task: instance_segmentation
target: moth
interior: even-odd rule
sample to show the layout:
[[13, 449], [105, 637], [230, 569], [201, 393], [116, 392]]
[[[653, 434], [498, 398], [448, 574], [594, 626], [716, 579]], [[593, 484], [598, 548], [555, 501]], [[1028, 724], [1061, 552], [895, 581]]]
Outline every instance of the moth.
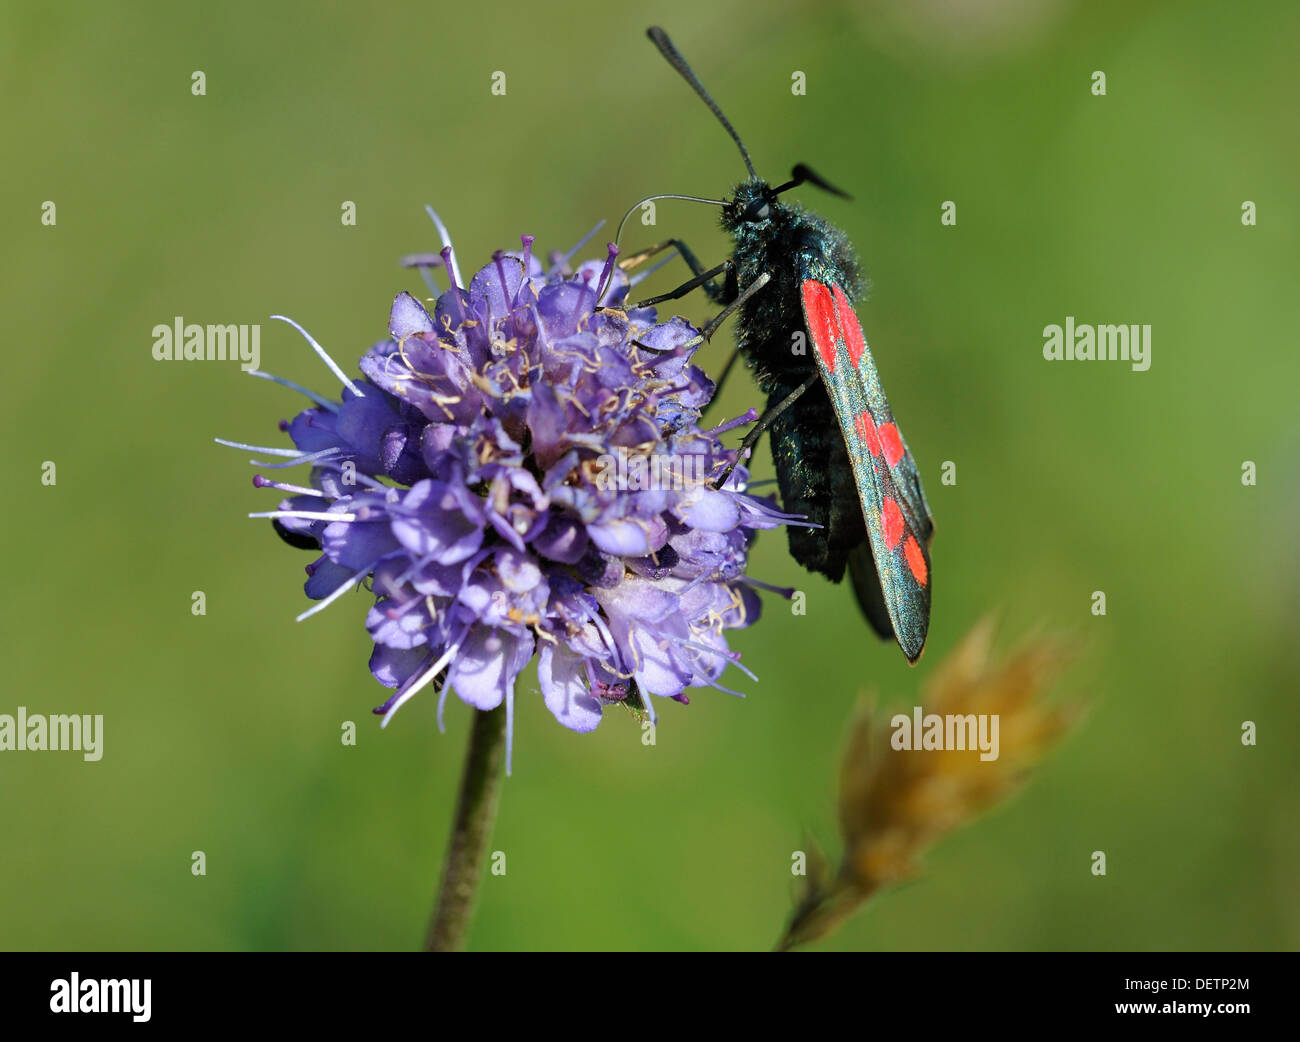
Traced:
[[741, 450], [751, 450], [763, 432], [769, 433], [783, 509], [804, 515], [818, 527], [789, 527], [790, 553], [804, 567], [839, 582], [847, 572], [863, 614], [882, 638], [895, 638], [908, 661], [915, 664], [924, 649], [930, 618], [932, 517], [914, 460], [889, 405], [853, 303], [863, 284], [858, 262], [847, 236], [821, 217], [779, 197], [804, 182], [843, 195], [802, 163], [794, 167], [790, 180], [775, 187], [757, 175], [745, 144], [661, 28], [648, 29], [649, 38], [708, 106], [740, 150], [748, 175], [725, 200], [707, 200], [721, 205], [721, 224], [734, 240], [733, 255], [722, 264], [706, 272], [682, 241], [669, 240], [696, 275], [686, 285], [643, 304], [672, 299], [698, 286], [726, 308], [710, 326], [736, 311], [738, 353], [767, 397], [767, 410], [745, 437]]

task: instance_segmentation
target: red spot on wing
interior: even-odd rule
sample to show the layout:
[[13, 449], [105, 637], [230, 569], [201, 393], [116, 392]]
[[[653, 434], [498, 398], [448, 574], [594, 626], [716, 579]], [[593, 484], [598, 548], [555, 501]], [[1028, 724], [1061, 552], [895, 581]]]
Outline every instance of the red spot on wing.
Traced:
[[865, 338], [859, 321], [854, 310], [841, 289], [835, 285], [834, 290], [835, 305], [840, 327], [845, 337], [850, 358], [854, 365], [857, 365], [866, 347]]
[[926, 586], [928, 579], [928, 570], [924, 556], [920, 546], [914, 536], [909, 535], [903, 547], [904, 556], [910, 570], [919, 585]]
[[862, 440], [871, 455], [877, 457], [881, 455], [881, 447], [875, 423], [869, 412], [865, 410], [855, 417], [855, 428], [858, 435]]
[[833, 372], [835, 365], [835, 348], [838, 335], [834, 304], [830, 290], [820, 282], [812, 278], [803, 280], [801, 288], [802, 299], [809, 327], [809, 332], [813, 339], [814, 345], [829, 371]]
[[883, 537], [888, 548], [892, 550], [897, 547], [902, 538], [905, 525], [901, 510], [897, 502], [891, 498], [886, 498], [883, 502], [881, 514]]
[[880, 440], [886, 460], [891, 467], [895, 466], [904, 455], [904, 450], [901, 437], [895, 424], [891, 422], [880, 425], [878, 431]]

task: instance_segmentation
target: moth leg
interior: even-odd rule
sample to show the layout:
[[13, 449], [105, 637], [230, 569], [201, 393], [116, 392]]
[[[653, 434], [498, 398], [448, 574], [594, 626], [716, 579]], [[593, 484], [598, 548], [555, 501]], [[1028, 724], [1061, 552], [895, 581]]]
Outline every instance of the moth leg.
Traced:
[[[718, 326], [734, 311], [770, 281], [770, 274], [764, 273], [707, 325], [700, 335], [707, 342]], [[715, 384], [714, 394], [710, 404], [717, 401], [724, 385], [740, 357], [739, 349], [734, 349]]]
[[688, 347], [709, 341], [716, 330], [730, 315], [767, 284], [771, 279], [771, 274], [765, 272], [758, 277], [751, 284], [720, 312], [706, 324], [697, 336], [683, 346]]
[[772, 425], [773, 421], [789, 408], [811, 387], [821, 378], [819, 371], [815, 370], [810, 376], [775, 406], [771, 407], [757, 420], [740, 445], [737, 460], [727, 466], [721, 475], [714, 482], [714, 488], [720, 488], [725, 484], [736, 465], [748, 455], [764, 432]]
[[[619, 262], [619, 267], [626, 272], [632, 270], [650, 258], [669, 248], [676, 248], [694, 276], [699, 277], [706, 271], [693, 252], [682, 240], [671, 238], [655, 244]], [[709, 280], [695, 285], [702, 285], [709, 298], [718, 303], [724, 303], [734, 298], [737, 289], [733, 266], [728, 272], [728, 277], [722, 288], [712, 281], [712, 276], [719, 273], [720, 269], [715, 269], [710, 273]]]
[[726, 273], [724, 288], [735, 285], [736, 281], [734, 260], [728, 259], [710, 270], [698, 272], [694, 278], [666, 293], [640, 301], [628, 306], [632, 308], [649, 307], [666, 301], [678, 299], [698, 287], [703, 287], [712, 298], [717, 299], [714, 292], [709, 289], [715, 276]]

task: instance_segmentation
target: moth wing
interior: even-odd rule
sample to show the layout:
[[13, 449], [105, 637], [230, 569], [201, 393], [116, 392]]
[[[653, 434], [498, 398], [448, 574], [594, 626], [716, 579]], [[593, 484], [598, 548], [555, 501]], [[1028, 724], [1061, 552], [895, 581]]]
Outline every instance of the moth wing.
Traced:
[[[928, 631], [931, 600], [929, 543], [933, 533], [933, 523], [915, 464], [893, 418], [857, 316], [841, 287], [826, 283], [805, 270], [800, 289], [806, 329], [812, 341], [822, 379], [833, 406], [847, 448], [861, 502], [872, 558], [889, 624], [906, 658], [914, 663], [922, 653]], [[867, 581], [865, 562], [859, 559], [852, 578], [867, 617], [879, 629], [872, 611], [874, 600], [858, 584]]]

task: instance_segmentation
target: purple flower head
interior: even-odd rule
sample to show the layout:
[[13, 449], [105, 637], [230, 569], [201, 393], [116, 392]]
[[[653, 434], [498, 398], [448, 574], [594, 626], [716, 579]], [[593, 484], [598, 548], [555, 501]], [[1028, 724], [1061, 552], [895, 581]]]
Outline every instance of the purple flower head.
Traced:
[[[287, 495], [270, 516], [286, 541], [318, 551], [304, 589], [317, 602], [301, 619], [361, 586], [375, 596], [364, 623], [374, 644], [369, 669], [393, 694], [375, 710], [387, 723], [401, 706], [431, 684], [439, 691], [439, 725], [448, 693], [481, 710], [506, 705], [508, 735], [512, 733], [516, 678], [535, 656], [542, 702], [565, 727], [584, 733], [597, 727], [605, 707], [620, 703], [654, 720], [656, 697], [687, 703], [689, 688], [715, 687], [740, 656], [727, 647], [725, 631], [752, 624], [760, 603], [744, 573], [748, 549], [759, 529], [799, 521], [741, 490], [747, 473], [737, 465], [724, 487], [713, 486], [736, 452], [722, 447], [718, 436], [738, 423], [705, 431], [698, 422], [715, 386], [691, 360], [701, 336], [681, 317], [660, 322], [653, 309], [626, 307], [631, 278], [615, 264], [617, 249], [571, 270], [566, 255], [544, 268], [525, 235], [519, 252], [499, 252], [463, 285], [451, 249], [410, 258], [434, 294], [424, 302], [403, 291], [392, 303], [387, 336], [360, 359], [362, 379], [353, 381], [299, 328], [345, 386], [338, 402], [307, 392], [314, 404], [283, 425], [295, 448], [251, 448], [280, 458], [266, 468], [312, 467], [304, 486], [256, 476], [255, 484]], [[442, 292], [431, 277], [434, 267], [444, 270], [452, 285]]]

